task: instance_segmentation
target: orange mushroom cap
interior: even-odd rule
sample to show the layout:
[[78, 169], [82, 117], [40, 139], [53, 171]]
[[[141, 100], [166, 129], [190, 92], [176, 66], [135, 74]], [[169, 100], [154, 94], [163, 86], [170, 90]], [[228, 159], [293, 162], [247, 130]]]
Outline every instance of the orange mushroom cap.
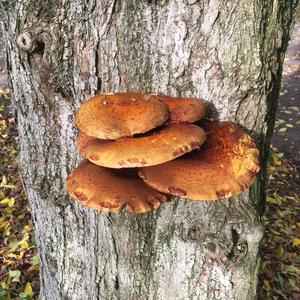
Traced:
[[69, 195], [87, 207], [95, 209], [99, 211], [119, 213], [127, 206], [128, 211], [134, 213], [142, 213], [156, 209], [160, 206], [160, 204], [166, 201], [166, 196], [154, 190], [143, 182], [137, 175], [136, 170], [118, 170], [105, 168], [97, 166], [87, 161], [84, 161], [68, 176], [66, 185]]
[[204, 121], [201, 123], [207, 134], [207, 140], [199, 150], [172, 161], [160, 165], [147, 168], [142, 168], [139, 173], [140, 177], [150, 186], [159, 191], [186, 198], [193, 200], [215, 200], [230, 197], [240, 193], [249, 187], [253, 182], [256, 175], [259, 170], [259, 152], [256, 148], [252, 138], [237, 126], [229, 122], [222, 122]]
[[168, 119], [169, 113], [166, 105], [152, 96], [143, 94], [130, 92], [131, 93], [124, 93], [106, 94], [98, 95], [83, 103], [76, 114], [76, 125], [81, 131], [90, 136], [102, 139], [116, 139], [137, 134], [146, 132], [161, 125]]
[[206, 104], [201, 99], [191, 98], [176, 98], [167, 96], [159, 95], [152, 95], [157, 99], [163, 102], [167, 106], [170, 113], [170, 123], [181, 123], [185, 122], [192, 123], [197, 121], [205, 115], [206, 111]]
[[124, 138], [114, 141], [102, 140], [89, 137], [82, 133], [80, 133], [77, 139], [77, 143], [79, 151], [85, 158], [97, 165], [112, 168], [128, 168], [150, 166], [160, 164], [178, 157], [199, 147], [206, 139], [206, 135], [203, 129], [193, 124], [173, 124], [147, 136], [128, 138]]

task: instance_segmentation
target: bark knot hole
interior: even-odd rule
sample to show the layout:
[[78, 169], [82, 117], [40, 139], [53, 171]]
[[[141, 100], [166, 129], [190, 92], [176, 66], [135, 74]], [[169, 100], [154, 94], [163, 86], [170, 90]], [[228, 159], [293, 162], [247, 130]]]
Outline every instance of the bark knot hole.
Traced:
[[210, 252], [215, 253], [217, 249], [217, 248], [216, 244], [212, 242], [208, 242], [206, 245], [207, 248]]
[[17, 38], [16, 42], [19, 48], [27, 52], [31, 52], [33, 51], [35, 46], [33, 40], [31, 36], [28, 32], [23, 32], [25, 33], [21, 33]]
[[230, 262], [235, 263], [242, 260], [246, 254], [248, 249], [248, 246], [247, 241], [243, 241], [239, 232], [234, 228], [231, 229], [232, 246], [228, 254], [227, 253], [227, 258]]
[[36, 53], [42, 56], [43, 56], [44, 52], [45, 44], [42, 40], [38, 39], [39, 40], [34, 39], [32, 35], [28, 32], [22, 32], [17, 38], [16, 42], [19, 48], [26, 52], [31, 53]]
[[233, 260], [233, 259], [235, 255], [235, 251], [239, 241], [239, 235], [236, 229], [232, 228], [231, 230], [232, 240], [232, 244], [233, 242], [232, 247], [230, 252], [229, 252], [227, 256], [229, 260]]

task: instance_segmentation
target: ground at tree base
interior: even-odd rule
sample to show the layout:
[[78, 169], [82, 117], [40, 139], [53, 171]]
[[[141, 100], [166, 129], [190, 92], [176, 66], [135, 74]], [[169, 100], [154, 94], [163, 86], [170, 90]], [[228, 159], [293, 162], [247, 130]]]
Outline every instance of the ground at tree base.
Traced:
[[269, 183], [266, 210], [263, 220], [265, 225], [265, 235], [261, 245], [261, 256], [262, 260], [261, 265], [260, 282], [258, 291], [259, 299], [287, 299], [296, 300], [300, 299], [300, 180], [299, 176], [300, 166], [300, 59], [300, 25], [298, 22], [295, 26], [289, 45], [284, 64], [282, 84], [274, 132], [271, 142], [272, 146], [268, 169], [269, 169]]
[[[266, 231], [261, 247], [262, 260], [258, 293], [259, 299], [300, 299], [300, 181], [299, 177], [300, 157], [299, 133], [300, 127], [300, 87], [297, 83], [300, 79], [300, 25], [296, 25], [285, 63], [283, 85], [279, 105], [269, 164], [269, 183], [266, 212], [263, 218]], [[39, 289], [38, 266], [38, 258], [35, 247], [30, 210], [19, 174], [17, 165], [18, 141], [16, 129], [11, 110], [7, 89], [1, 86], [0, 91], [0, 228], [0, 300], [13, 299], [37, 299]], [[6, 77], [0, 56], [0, 80], [2, 77], [4, 83]]]

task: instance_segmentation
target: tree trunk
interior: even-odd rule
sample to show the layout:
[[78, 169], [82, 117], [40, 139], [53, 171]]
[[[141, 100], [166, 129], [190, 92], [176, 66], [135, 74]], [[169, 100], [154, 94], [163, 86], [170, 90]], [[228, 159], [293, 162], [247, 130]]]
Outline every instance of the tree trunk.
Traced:
[[[286, 49], [293, 15], [297, 0], [278, 1], [274, 0], [155, 0], [91, 0], [87, 1], [73, 0], [3, 0], [1, 4], [2, 22], [6, 45], [9, 73], [20, 138], [20, 164], [32, 209], [37, 243], [40, 256], [41, 299], [165, 299], [252, 299], [256, 297], [257, 272], [259, 264], [258, 249], [263, 230], [259, 215], [259, 208], [263, 202], [266, 159], [272, 130], [284, 54]], [[65, 187], [66, 175], [81, 161], [74, 143], [77, 130], [74, 125], [74, 113], [82, 102], [99, 92], [124, 91], [128, 90], [182, 96], [203, 98], [211, 104], [210, 114], [222, 120], [232, 120], [250, 131], [260, 147], [262, 171], [257, 181], [251, 189], [231, 199], [212, 203], [206, 202], [188, 201], [178, 198], [162, 206], [159, 210], [141, 215], [134, 215], [124, 212], [120, 215], [101, 213], [83, 207], [68, 197]]]

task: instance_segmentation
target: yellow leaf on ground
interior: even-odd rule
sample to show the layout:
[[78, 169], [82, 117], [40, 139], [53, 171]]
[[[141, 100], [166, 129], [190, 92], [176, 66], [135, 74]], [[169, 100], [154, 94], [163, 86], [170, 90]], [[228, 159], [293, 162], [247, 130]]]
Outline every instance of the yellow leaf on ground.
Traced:
[[263, 284], [265, 289], [267, 290], [271, 290], [271, 287], [269, 281], [265, 280], [264, 279], [264, 284]]
[[282, 258], [284, 254], [284, 250], [282, 246], [280, 245], [277, 250], [277, 255], [281, 258]]
[[32, 257], [32, 265], [35, 266], [39, 265], [39, 256], [37, 253], [36, 255]]
[[2, 200], [1, 199], [0, 204], [8, 205], [9, 207], [13, 207], [15, 203], [15, 199], [13, 198], [6, 198]]
[[9, 279], [13, 282], [20, 282], [21, 271], [17, 270], [9, 270]]
[[30, 298], [34, 297], [33, 296], [33, 292], [31, 284], [28, 282], [27, 283], [24, 290], [24, 294]]
[[282, 163], [279, 157], [274, 153], [272, 153], [272, 157], [274, 164], [278, 166], [282, 164]]
[[4, 174], [2, 177], [2, 182], [0, 183], [0, 187], [9, 188], [11, 189], [14, 188], [14, 185], [8, 183], [7, 180], [6, 176]]
[[293, 246], [300, 246], [300, 239], [298, 238], [293, 238], [292, 241]]

